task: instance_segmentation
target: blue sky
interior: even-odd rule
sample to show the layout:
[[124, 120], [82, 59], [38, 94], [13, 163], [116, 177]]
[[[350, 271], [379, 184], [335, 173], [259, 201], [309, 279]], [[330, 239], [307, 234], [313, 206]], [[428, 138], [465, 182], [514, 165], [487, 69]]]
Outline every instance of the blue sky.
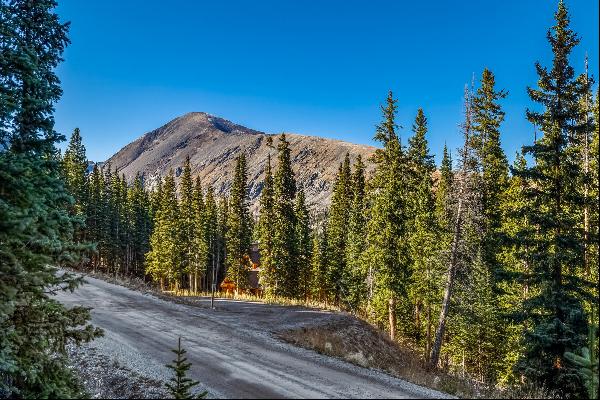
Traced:
[[[205, 111], [249, 127], [271, 133], [285, 131], [340, 139], [357, 143], [371, 144], [375, 125], [380, 121], [379, 107], [390, 89], [399, 100], [399, 123], [404, 126], [402, 134], [406, 141], [417, 109], [422, 106], [429, 120], [429, 139], [432, 152], [439, 156], [445, 141], [453, 149], [459, 146], [463, 87], [486, 66], [496, 74], [498, 87], [510, 91], [503, 103], [506, 113], [502, 141], [509, 156], [533, 138], [533, 129], [524, 117], [525, 109], [532, 106], [526, 94], [526, 86], [536, 85], [535, 60], [550, 65], [551, 53], [545, 37], [558, 1], [527, 0], [494, 2], [476, 1], [305, 1], [295, 0], [263, 1], [107, 0], [101, 1], [59, 0], [58, 12], [64, 21], [71, 21], [71, 41], [58, 72], [65, 93], [56, 107], [56, 129], [69, 136], [75, 126], [81, 129], [90, 160], [104, 160], [130, 141], [188, 111]], [[582, 72], [585, 52], [589, 54], [591, 72], [598, 78], [598, 2], [594, 0], [567, 0], [573, 27], [583, 39], [573, 55], [573, 65]]]

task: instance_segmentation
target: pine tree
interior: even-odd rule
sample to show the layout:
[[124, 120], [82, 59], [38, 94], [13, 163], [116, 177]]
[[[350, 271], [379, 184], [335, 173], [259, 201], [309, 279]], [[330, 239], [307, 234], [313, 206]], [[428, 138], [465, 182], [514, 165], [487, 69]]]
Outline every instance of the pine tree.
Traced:
[[366, 247], [366, 210], [365, 177], [364, 173], [365, 167], [360, 155], [359, 155], [354, 166], [354, 171], [352, 175], [352, 184], [353, 192], [349, 214], [348, 227], [348, 235], [346, 249], [346, 261], [347, 265], [343, 275], [343, 286], [347, 288], [347, 294], [343, 300], [355, 310], [366, 298], [366, 270], [364, 266], [363, 254]]
[[397, 303], [401, 299], [407, 299], [410, 274], [410, 263], [406, 243], [407, 202], [405, 193], [407, 172], [405, 155], [397, 131], [398, 126], [395, 121], [397, 104], [390, 91], [385, 106], [382, 106], [383, 122], [377, 127], [375, 139], [383, 143], [384, 149], [375, 152], [376, 172], [371, 184], [372, 188], [369, 201], [371, 205], [370, 217], [367, 227], [367, 248], [366, 255], [369, 271], [368, 279], [372, 281], [373, 296], [371, 310], [376, 321], [384, 324], [387, 317], [391, 338], [394, 339], [397, 327], [397, 318], [399, 311], [402, 319], [406, 320], [411, 310], [407, 302]]
[[[498, 308], [505, 316], [516, 315], [523, 312], [522, 304], [530, 297], [530, 287], [528, 278], [531, 264], [530, 239], [535, 233], [535, 228], [528, 219], [527, 214], [531, 207], [531, 200], [526, 198], [525, 193], [528, 189], [529, 182], [522, 177], [522, 173], [527, 167], [527, 161], [522, 153], [516, 153], [514, 163], [510, 168], [512, 172], [501, 205], [501, 212], [503, 216], [501, 231], [503, 235], [503, 248], [499, 256], [502, 267], [502, 273], [497, 282], [501, 295], [498, 302]], [[499, 373], [499, 381], [505, 384], [514, 384], [520, 382], [521, 377], [514, 367], [518, 360], [523, 356], [522, 335], [527, 322], [522, 319], [505, 318], [503, 353], [502, 369]]]
[[248, 277], [250, 264], [249, 253], [252, 236], [252, 221], [249, 213], [248, 200], [247, 172], [246, 159], [243, 153], [237, 158], [235, 170], [235, 174], [230, 196], [227, 223], [226, 243], [227, 255], [226, 261], [227, 269], [227, 277], [236, 284], [236, 291], [245, 289], [248, 284]]
[[[597, 185], [598, 167], [597, 160], [598, 156], [597, 143], [598, 121], [594, 111], [592, 88], [593, 80], [589, 75], [588, 66], [588, 59], [586, 54], [585, 63], [585, 73], [578, 78], [588, 89], [581, 98], [579, 105], [581, 112], [581, 130], [577, 132], [577, 150], [571, 154], [575, 162], [580, 164], [582, 168], [582, 173], [579, 179], [578, 188], [583, 198], [583, 202], [580, 213], [580, 224], [583, 234], [583, 269], [580, 273], [580, 277], [592, 283], [593, 287], [588, 288], [589, 295], [595, 300], [584, 300], [584, 308], [587, 314], [591, 316], [598, 314], [598, 269], [591, 267], [598, 264], [598, 207], [599, 203]], [[589, 317], [589, 321], [592, 326], [598, 322]]]
[[179, 336], [178, 341], [178, 348], [171, 351], [176, 355], [176, 357], [171, 364], [167, 364], [166, 367], [174, 371], [175, 376], [171, 378], [170, 382], [164, 384], [174, 399], [181, 399], [204, 398], [207, 394], [207, 392], [203, 392], [197, 396], [192, 396], [191, 389], [200, 383], [187, 377], [187, 374], [192, 364], [187, 362], [187, 358], [185, 356], [186, 351], [181, 346], [181, 339]]
[[284, 133], [279, 138], [278, 151], [278, 164], [274, 179], [274, 206], [273, 243], [273, 264], [276, 271], [272, 293], [283, 296], [292, 297], [296, 296], [298, 291], [298, 285], [297, 264], [294, 256], [296, 247], [294, 201], [296, 194], [296, 181], [292, 170], [289, 144]]
[[418, 109], [416, 118], [412, 128], [413, 132], [413, 136], [408, 141], [409, 146], [407, 156], [412, 165], [416, 170], [416, 175], [420, 177], [426, 173], [431, 174], [435, 169], [434, 157], [429, 152], [427, 140], [425, 136], [427, 132], [427, 119], [422, 109]]
[[481, 223], [481, 201], [479, 189], [480, 181], [478, 169], [477, 147], [473, 138], [473, 124], [472, 95], [469, 89], [465, 87], [465, 98], [464, 105], [465, 121], [462, 126], [464, 142], [460, 157], [460, 172], [458, 173], [447, 203], [449, 211], [450, 222], [446, 232], [452, 232], [448, 250], [444, 249], [442, 261], [446, 266], [446, 281], [444, 286], [443, 297], [434, 341], [432, 345], [429, 362], [430, 368], [437, 368], [448, 322], [453, 323], [452, 319], [448, 319], [451, 304], [456, 303], [458, 310], [454, 317], [456, 321], [450, 330], [457, 336], [454, 343], [458, 341], [460, 350], [465, 349], [464, 342], [464, 334], [469, 334], [467, 324], [462, 322], [458, 317], [466, 315], [467, 310], [470, 305], [466, 298], [469, 293], [470, 278], [481, 261], [480, 240], [482, 234]]
[[411, 166], [410, 197], [411, 229], [409, 235], [409, 244], [413, 275], [410, 297], [414, 307], [414, 319], [415, 339], [420, 345], [424, 335], [425, 354], [427, 358], [431, 348], [433, 320], [441, 290], [441, 274], [438, 254], [439, 252], [440, 239], [433, 187], [433, 180], [432, 175], [435, 169], [433, 157], [429, 152], [428, 143], [425, 136], [427, 132], [427, 120], [422, 110], [419, 109], [413, 125], [413, 136], [409, 139], [408, 158]]
[[81, 219], [71, 216], [68, 211], [74, 204], [62, 181], [55, 144], [64, 138], [54, 130], [53, 106], [61, 95], [60, 83], [54, 71], [68, 42], [67, 34], [68, 24], [62, 24], [54, 11], [56, 2], [17, 0], [0, 4], [0, 52], [0, 145], [4, 148], [0, 152], [0, 333], [0, 396], [10, 398], [68, 398], [82, 396], [82, 388], [69, 368], [65, 344], [89, 341], [101, 333], [89, 325], [89, 310], [82, 307], [66, 308], [49, 294], [63, 290], [74, 291], [83, 281], [70, 273], [58, 273], [58, 266], [75, 266], [90, 249], [89, 245], [73, 243], [73, 231], [81, 228]]
[[165, 284], [170, 283], [176, 292], [179, 288], [181, 270], [180, 243], [178, 202], [177, 201], [173, 171], [171, 170], [165, 179], [162, 188], [162, 195], [158, 209], [156, 213], [153, 231], [150, 240], [150, 252], [146, 255], [147, 261], [146, 273], [152, 276], [153, 279], [160, 282], [161, 290], [165, 290]]
[[579, 101], [589, 88], [580, 80], [574, 79], [574, 72], [569, 63], [569, 56], [573, 48], [579, 43], [579, 39], [569, 26], [569, 14], [562, 0], [555, 15], [556, 25], [550, 29], [547, 36], [552, 48], [554, 57], [551, 71], [537, 63], [536, 68], [539, 77], [537, 89], [527, 88], [531, 99], [545, 108], [543, 112], [527, 111], [527, 118], [543, 132], [543, 137], [523, 149], [534, 158], [535, 164], [520, 173], [522, 177], [530, 182], [526, 195], [532, 203], [527, 216], [536, 229], [531, 248], [532, 259], [529, 283], [536, 292], [524, 302], [524, 313], [530, 322], [525, 338], [526, 354], [518, 366], [527, 378], [565, 395], [585, 396], [584, 387], [575, 367], [564, 356], [565, 351], [573, 352], [584, 346], [588, 328], [581, 302], [581, 296], [585, 296], [585, 284], [577, 275], [583, 268], [582, 243], [576, 212], [584, 203], [577, 187], [577, 177], [582, 175], [581, 167], [571, 155], [578, 147], [577, 133], [584, 129]]
[[190, 160], [187, 155], [185, 162], [182, 175], [179, 186], [180, 204], [180, 236], [179, 240], [182, 251], [181, 257], [182, 261], [182, 269], [184, 273], [188, 275], [188, 288], [192, 289], [193, 283], [193, 274], [194, 244], [194, 222], [196, 214], [194, 208], [194, 190], [192, 182]]
[[192, 241], [194, 250], [193, 253], [192, 268], [191, 272], [193, 277], [192, 284], [193, 293], [197, 293], [199, 288], [198, 283], [198, 276], [206, 275], [209, 262], [209, 244], [207, 240], [207, 229], [208, 225], [207, 214], [207, 206], [204, 200], [203, 192], [200, 177], [197, 177], [194, 188], [193, 197], [193, 210], [194, 214], [193, 221]]
[[216, 283], [221, 282], [225, 276], [226, 271], [227, 249], [227, 240], [229, 229], [229, 223], [228, 225], [230, 210], [228, 197], [224, 196], [220, 198], [217, 207], [216, 241]]
[[208, 254], [206, 259], [205, 290], [207, 291], [211, 289], [213, 284], [217, 285], [217, 270], [220, 259], [217, 259], [217, 256], [220, 251], [219, 231], [218, 211], [213, 188], [210, 186], [208, 187], [205, 202], [204, 222], [205, 230], [205, 243], [207, 244]]
[[133, 186], [128, 192], [128, 201], [131, 214], [132, 246], [132, 263], [134, 276], [143, 277], [144, 273], [143, 267], [145, 254], [149, 251], [149, 239], [151, 232], [151, 226], [150, 203], [148, 195], [144, 189], [142, 177], [138, 173], [134, 181]]
[[305, 195], [303, 190], [299, 189], [296, 197], [295, 212], [295, 219], [296, 223], [295, 234], [297, 241], [296, 258], [297, 268], [299, 287], [298, 296], [303, 299], [307, 299], [310, 293], [311, 277], [311, 252], [312, 250], [311, 235], [308, 210], [305, 201]]
[[504, 191], [506, 190], [508, 178], [508, 163], [500, 142], [500, 126], [504, 119], [504, 113], [497, 100], [505, 98], [507, 94], [503, 91], [495, 91], [495, 77], [490, 70], [484, 69], [481, 80], [481, 86], [473, 98], [473, 129], [482, 175], [482, 204], [485, 217], [484, 254], [485, 261], [493, 274], [497, 274], [500, 267], [496, 258], [500, 248], [500, 227], [502, 223], [502, 215], [500, 211], [500, 205]]
[[109, 232], [108, 241], [109, 254], [107, 266], [116, 276], [120, 272], [123, 266], [123, 247], [125, 243], [123, 237], [125, 231], [123, 222], [123, 211], [124, 203], [122, 193], [122, 184], [117, 169], [110, 175], [110, 179], [107, 183], [110, 195], [107, 199], [109, 211], [107, 215]]
[[275, 218], [274, 211], [274, 185], [271, 167], [271, 157], [269, 153], [267, 160], [265, 172], [265, 178], [260, 199], [260, 212], [258, 225], [259, 247], [261, 264], [260, 285], [264, 289], [267, 296], [273, 295], [276, 285], [277, 273], [273, 259], [273, 247], [274, 225]]
[[86, 223], [88, 234], [87, 233], [88, 238], [91, 242], [96, 244], [96, 251], [92, 256], [91, 263], [94, 269], [99, 266], [99, 260], [100, 242], [102, 239], [102, 228], [103, 224], [102, 209], [102, 195], [104, 183], [102, 174], [96, 163], [90, 176], [88, 185], [89, 189], [89, 194], [86, 215], [87, 216]]
[[441, 163], [439, 176], [436, 187], [436, 213], [438, 218], [438, 222], [442, 231], [447, 231], [448, 229], [450, 217], [449, 210], [448, 197], [452, 190], [454, 177], [453, 170], [453, 164], [450, 152], [448, 150], [446, 145], [444, 145], [442, 162]]
[[327, 281], [328, 278], [327, 269], [329, 263], [327, 258], [329, 253], [327, 238], [327, 229], [324, 225], [322, 233], [315, 232], [313, 239], [313, 243], [311, 263], [311, 273], [312, 279], [311, 290], [312, 298], [320, 302], [324, 301], [327, 302], [327, 296], [326, 289], [331, 286]]
[[87, 163], [86, 150], [83, 144], [79, 128], [75, 128], [62, 161], [66, 187], [73, 196], [75, 200], [75, 213], [80, 215], [85, 214], [87, 207], [88, 190], [86, 177], [87, 173]]
[[348, 288], [343, 286], [343, 276], [347, 268], [346, 263], [346, 247], [348, 232], [348, 220], [352, 198], [350, 194], [352, 192], [351, 183], [350, 158], [347, 152], [343, 163], [339, 167], [333, 188], [331, 205], [329, 213], [328, 228], [328, 236], [329, 249], [331, 253], [328, 257], [330, 264], [328, 268], [328, 272], [329, 276], [328, 281], [334, 285], [327, 289], [334, 303], [338, 304], [341, 298], [347, 297]]
[[500, 143], [500, 126], [504, 118], [504, 113], [498, 101], [506, 96], [506, 92], [495, 90], [495, 78], [492, 72], [485, 68], [482, 75], [481, 84], [472, 98], [472, 131], [470, 147], [473, 146], [474, 168], [479, 176], [481, 195], [481, 229], [480, 238], [475, 238], [474, 245], [481, 248], [477, 253], [477, 257], [457, 289], [457, 297], [463, 306], [462, 317], [464, 324], [459, 327], [461, 339], [463, 368], [483, 381], [495, 383], [497, 370], [504, 353], [503, 347], [506, 335], [503, 329], [507, 326], [501, 318], [498, 303], [498, 279], [501, 272], [499, 257], [502, 247], [501, 239], [503, 235], [501, 228], [503, 217], [500, 207], [508, 181], [508, 164]]

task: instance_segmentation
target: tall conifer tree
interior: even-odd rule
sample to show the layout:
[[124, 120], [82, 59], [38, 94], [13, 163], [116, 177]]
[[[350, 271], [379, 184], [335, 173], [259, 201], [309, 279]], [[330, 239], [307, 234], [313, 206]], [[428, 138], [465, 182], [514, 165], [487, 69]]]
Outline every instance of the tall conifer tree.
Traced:
[[570, 53], [579, 42], [578, 36], [569, 27], [570, 20], [566, 6], [561, 0], [555, 15], [556, 23], [547, 34], [554, 56], [551, 71], [536, 62], [536, 69], [539, 77], [538, 88], [527, 88], [531, 99], [545, 108], [542, 112], [527, 110], [527, 118], [544, 133], [533, 145], [524, 147], [525, 152], [533, 157], [535, 164], [521, 171], [520, 175], [530, 182], [526, 195], [531, 201], [531, 209], [527, 216], [536, 229], [535, 240], [531, 241], [532, 262], [529, 281], [536, 293], [525, 301], [524, 313], [531, 322], [526, 334], [526, 354], [520, 365], [521, 370], [530, 379], [562, 393], [581, 396], [585, 394], [582, 382], [574, 365], [564, 358], [565, 351], [574, 352], [584, 345], [587, 333], [587, 323], [582, 307], [581, 300], [585, 285], [578, 277], [578, 273], [583, 268], [582, 243], [575, 212], [584, 204], [577, 187], [577, 177], [581, 175], [581, 166], [571, 155], [577, 148], [577, 133], [584, 129], [579, 102], [589, 89], [583, 81], [574, 79], [574, 72], [569, 62]]
[[339, 303], [340, 299], [347, 297], [348, 289], [344, 284], [343, 276], [346, 270], [346, 247], [348, 232], [348, 220], [352, 198], [350, 194], [352, 192], [351, 181], [350, 160], [348, 152], [342, 164], [340, 164], [333, 188], [331, 205], [329, 213], [328, 228], [327, 232], [329, 236], [328, 239], [330, 254], [328, 258], [330, 264], [328, 270], [329, 277], [328, 280], [333, 286], [328, 289], [332, 298], [335, 303]]
[[217, 285], [218, 275], [217, 277], [218, 264], [221, 259], [217, 257], [221, 250], [219, 246], [221, 245], [219, 234], [219, 220], [218, 209], [214, 193], [212, 186], [209, 186], [207, 190], [205, 202], [205, 242], [208, 247], [208, 256], [206, 260], [206, 269], [205, 290], [211, 290], [213, 284]]
[[397, 132], [398, 126], [395, 121], [397, 110], [397, 102], [390, 91], [386, 101], [386, 105], [382, 107], [383, 121], [376, 129], [375, 139], [383, 144], [384, 148], [375, 152], [377, 167], [372, 183], [370, 218], [368, 222], [367, 240], [368, 240], [367, 254], [373, 287], [372, 311], [376, 320], [389, 326], [390, 336], [394, 340], [397, 327], [397, 318], [399, 311], [403, 310], [402, 316], [406, 318], [409, 304], [405, 301], [408, 297], [408, 286], [410, 274], [410, 263], [406, 243], [407, 202], [405, 189], [407, 172], [405, 155]]
[[278, 151], [278, 164], [274, 179], [274, 213], [273, 248], [273, 264], [276, 271], [273, 294], [292, 297], [298, 293], [298, 277], [295, 257], [296, 246], [294, 202], [296, 194], [296, 183], [291, 164], [291, 151], [286, 137], [284, 133], [279, 138]]
[[66, 186], [69, 191], [75, 198], [75, 209], [77, 214], [86, 214], [88, 187], [86, 178], [87, 172], [87, 163], [86, 150], [83, 144], [79, 128], [75, 128], [68, 145], [63, 158], [63, 172], [65, 179]]
[[312, 248], [309, 215], [305, 200], [305, 195], [303, 189], [299, 189], [296, 197], [295, 212], [295, 219], [296, 225], [295, 234], [297, 239], [296, 258], [299, 288], [297, 296], [303, 299], [307, 299], [310, 293], [311, 277], [311, 254]]
[[349, 213], [348, 228], [348, 236], [346, 248], [346, 259], [347, 265], [343, 275], [344, 285], [347, 289], [347, 294], [344, 301], [355, 310], [366, 298], [366, 272], [364, 265], [363, 255], [366, 247], [366, 215], [365, 170], [365, 166], [359, 154], [354, 165], [354, 171], [352, 175], [352, 185], [353, 191]]
[[90, 246], [74, 243], [73, 231], [81, 227], [80, 220], [69, 215], [68, 210], [73, 204], [62, 182], [55, 144], [64, 138], [54, 130], [54, 105], [61, 96], [60, 82], [54, 70], [62, 60], [62, 53], [69, 41], [67, 37], [68, 25], [61, 23], [55, 11], [56, 2], [51, 0], [41, 1], [14, 0], [0, 3], [0, 147], [0, 283], [0, 396], [11, 398], [30, 398], [45, 397], [68, 398], [82, 396], [82, 389], [68, 365], [65, 343], [79, 343], [90, 340], [100, 333], [88, 325], [90, 311], [81, 307], [67, 308], [48, 294], [62, 290], [74, 291], [83, 279], [58, 271], [58, 267], [75, 266]]
[[194, 208], [194, 189], [191, 174], [191, 169], [189, 156], [187, 156], [185, 161], [181, 178], [179, 185], [180, 207], [180, 236], [179, 240], [182, 251], [182, 271], [188, 275], [188, 288], [192, 289], [193, 283], [193, 264], [195, 248], [194, 238], [195, 236], [194, 223], [196, 214]]
[[427, 129], [427, 120], [422, 109], [419, 109], [413, 125], [413, 135], [409, 140], [408, 157], [411, 169], [410, 190], [412, 194], [410, 198], [411, 226], [409, 237], [409, 244], [413, 275], [410, 294], [414, 309], [414, 320], [415, 336], [418, 343], [424, 343], [426, 357], [431, 347], [434, 316], [440, 296], [441, 288], [441, 273], [438, 257], [440, 241], [433, 189], [433, 180], [432, 175], [435, 169], [433, 157], [430, 153], [426, 137]]
[[156, 213], [154, 229], [150, 239], [150, 251], [147, 255], [147, 262], [146, 273], [152, 276], [154, 280], [160, 282], [162, 291], [166, 288], [166, 284], [170, 284], [174, 290], [178, 290], [181, 276], [181, 256], [179, 239], [180, 235], [179, 231], [180, 227], [178, 206], [173, 171], [171, 170], [165, 179], [162, 188], [160, 203]]
[[261, 263], [261, 267], [260, 284], [264, 289], [267, 295], [273, 295], [277, 274], [273, 260], [273, 247], [274, 225], [275, 218], [274, 211], [274, 185], [271, 167], [271, 157], [269, 153], [267, 160], [265, 172], [265, 178], [260, 199], [260, 211], [258, 227], [259, 233], [259, 247]]
[[207, 231], [209, 222], [208, 219], [206, 202], [205, 202], [200, 178], [198, 175], [193, 190], [193, 218], [192, 233], [193, 253], [191, 269], [192, 279], [192, 290], [195, 294], [200, 290], [199, 282], [199, 278], [208, 273], [209, 259], [209, 247]]
[[252, 234], [251, 218], [249, 213], [248, 202], [247, 169], [245, 156], [243, 153], [237, 158], [234, 179], [229, 200], [229, 212], [227, 218], [227, 227], [226, 242], [227, 256], [226, 261], [227, 275], [236, 285], [236, 290], [245, 289], [248, 283], [248, 276], [250, 264], [249, 256]]

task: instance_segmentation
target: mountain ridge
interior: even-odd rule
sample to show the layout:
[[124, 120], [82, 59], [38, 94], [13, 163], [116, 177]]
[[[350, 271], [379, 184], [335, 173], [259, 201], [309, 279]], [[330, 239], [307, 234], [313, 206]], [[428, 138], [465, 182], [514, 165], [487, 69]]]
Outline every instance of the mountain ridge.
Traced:
[[[138, 172], [142, 175], [147, 189], [154, 189], [160, 177], [165, 176], [171, 168], [178, 179], [186, 157], [190, 157], [193, 178], [199, 175], [204, 188], [211, 184], [218, 195], [228, 195], [232, 182], [235, 159], [243, 151], [247, 156], [250, 208], [255, 213], [258, 208], [258, 200], [262, 187], [267, 156], [271, 154], [273, 168], [276, 168], [276, 148], [278, 134], [267, 133], [240, 125], [223, 118], [203, 112], [188, 112], [141, 136], [122, 148], [107, 160], [104, 164], [124, 175], [130, 183]], [[372, 173], [373, 165], [368, 160], [376, 148], [372, 146], [355, 144], [341, 140], [284, 132], [290, 144], [293, 169], [300, 187], [304, 188], [309, 206], [313, 211], [321, 211], [330, 204], [331, 190], [339, 165], [343, 160], [348, 152], [353, 163], [359, 154], [367, 166], [367, 174]], [[273, 149], [267, 146], [266, 137], [273, 137]]]

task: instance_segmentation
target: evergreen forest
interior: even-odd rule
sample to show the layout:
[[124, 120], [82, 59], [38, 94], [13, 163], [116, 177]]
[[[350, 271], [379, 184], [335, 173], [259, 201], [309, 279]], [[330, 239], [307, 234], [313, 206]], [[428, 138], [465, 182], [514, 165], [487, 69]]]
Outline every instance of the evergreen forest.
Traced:
[[[130, 182], [109, 164], [89, 164], [81, 131], [74, 129], [63, 155], [57, 145], [66, 138], [54, 130], [53, 106], [62, 93], [55, 70], [68, 43], [69, 24], [59, 23], [54, 0], [1, 0], [0, 8], [0, 397], [77, 397], [83, 392], [66, 363], [65, 343], [90, 341], [102, 332], [90, 325], [88, 308], [66, 309], [50, 295], [59, 290], [75, 290], [83, 280], [69, 271], [76, 270], [140, 278], [174, 294], [207, 293], [227, 278], [241, 291], [248, 286], [251, 243], [258, 243], [261, 269], [259, 279], [264, 298], [289, 299], [334, 306], [364, 319], [389, 335], [390, 339], [417, 350], [426, 366], [500, 388], [531, 385], [563, 397], [598, 398], [599, 104], [598, 88], [589, 70], [575, 71], [571, 51], [581, 41], [571, 25], [566, 3], [559, 2], [546, 38], [553, 57], [535, 64], [538, 80], [527, 87], [531, 107], [522, 111], [536, 137], [516, 155], [507, 155], [502, 147], [504, 106], [511, 95], [497, 85], [492, 66], [479, 72], [473, 82], [465, 86], [460, 149], [435, 149], [444, 156], [438, 166], [428, 142], [428, 115], [418, 107], [412, 121], [400, 121], [397, 116], [399, 97], [390, 91], [381, 104], [381, 118], [372, 135], [380, 145], [370, 161], [345, 155], [332, 188], [332, 202], [325, 214], [312, 212], [294, 175], [288, 138], [282, 133], [271, 144], [257, 215], [250, 213], [247, 164], [244, 154], [238, 156], [230, 194], [222, 197], [193, 177], [189, 157], [176, 178], [173, 170], [149, 191], [141, 174]], [[373, 174], [366, 174], [366, 162], [376, 164]]]

